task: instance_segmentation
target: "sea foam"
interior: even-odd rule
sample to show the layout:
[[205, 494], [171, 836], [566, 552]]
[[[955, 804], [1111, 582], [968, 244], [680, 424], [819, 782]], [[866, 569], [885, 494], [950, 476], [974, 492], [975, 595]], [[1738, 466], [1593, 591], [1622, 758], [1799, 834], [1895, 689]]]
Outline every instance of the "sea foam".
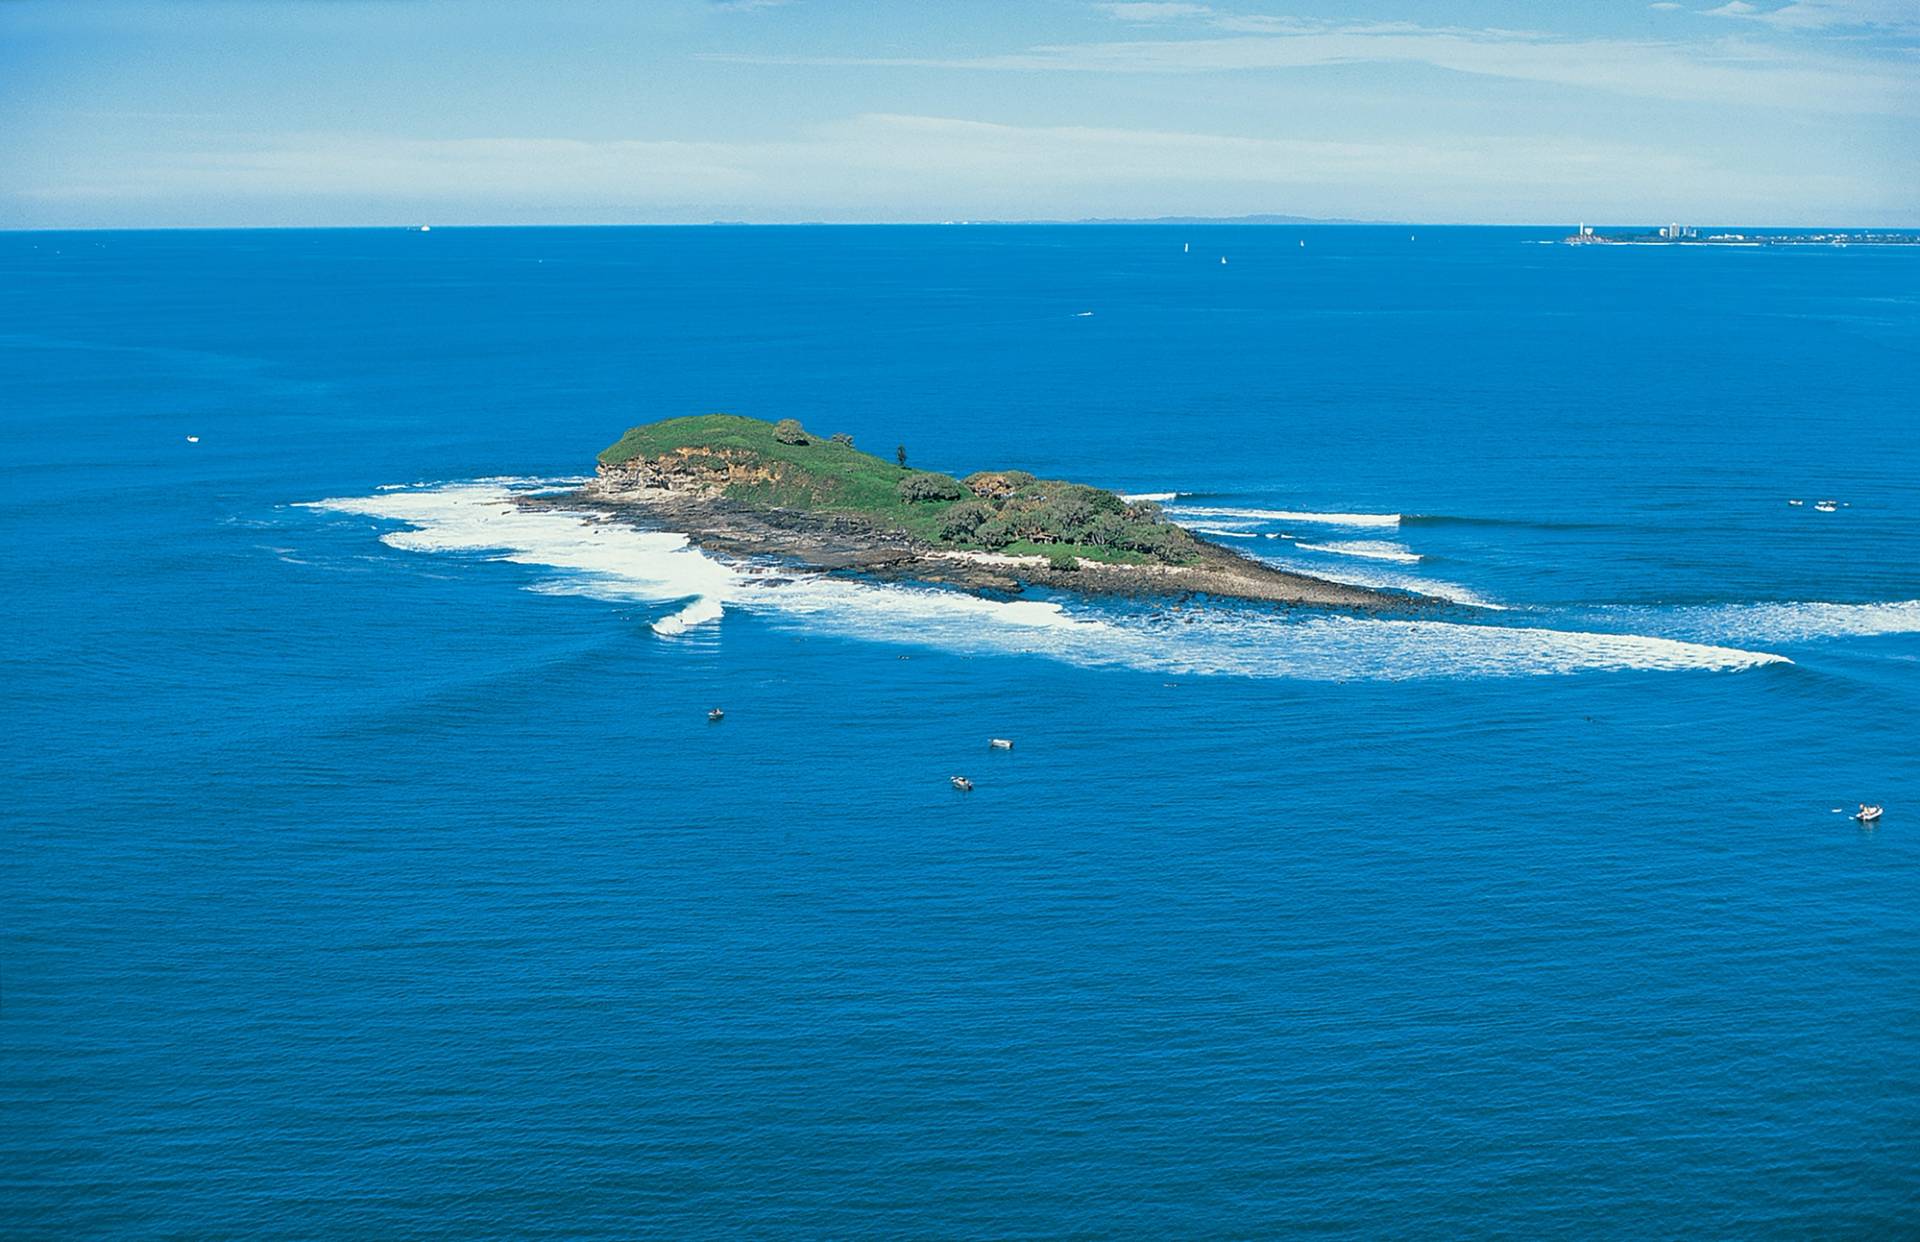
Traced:
[[1513, 676], [1613, 670], [1733, 670], [1783, 662], [1779, 655], [1665, 637], [1439, 621], [1323, 615], [1284, 617], [1262, 610], [1227, 607], [1135, 614], [1080, 601], [992, 600], [938, 587], [888, 584], [809, 573], [769, 575], [722, 563], [697, 551], [682, 535], [633, 529], [590, 512], [525, 509], [513, 502], [518, 483], [466, 483], [309, 503], [311, 510], [398, 522], [404, 527], [379, 536], [391, 548], [424, 553], [467, 553], [553, 571], [532, 589], [662, 606], [651, 631], [670, 638], [741, 609], [775, 627], [975, 654], [1033, 655], [1089, 667], [1115, 667], [1157, 672], [1330, 680]]
[[1418, 563], [1423, 557], [1402, 544], [1383, 541], [1353, 540], [1322, 543], [1296, 542], [1295, 546], [1302, 550], [1373, 560], [1379, 560], [1403, 563]]
[[1241, 539], [1256, 539], [1271, 537], [1258, 532], [1236, 527], [1195, 524], [1188, 524], [1185, 528], [1194, 533], [1208, 536]]
[[660, 623], [662, 633], [683, 632], [688, 626], [720, 617], [720, 604], [736, 589], [743, 575], [694, 549], [683, 534], [641, 531], [588, 513], [528, 510], [515, 503], [515, 492], [539, 486], [540, 480], [500, 480], [386, 492], [362, 498], [339, 498], [310, 502], [307, 508], [401, 522], [407, 527], [380, 536], [388, 546], [408, 551], [488, 554], [488, 558], [568, 572], [573, 590], [612, 599], [656, 602], [694, 601]]
[[1920, 600], [1848, 603], [1805, 601], [1682, 606], [1666, 608], [1636, 607], [1607, 610], [1637, 627], [1653, 628], [1684, 638], [1717, 641], [1784, 643], [1816, 641], [1823, 639], [1920, 633]]
[[1264, 522], [1286, 522], [1359, 528], [1381, 528], [1398, 527], [1403, 519], [1400, 514], [1318, 512], [1239, 507], [1180, 505], [1170, 507], [1169, 516], [1180, 522], [1188, 517], [1211, 518], [1241, 518]]

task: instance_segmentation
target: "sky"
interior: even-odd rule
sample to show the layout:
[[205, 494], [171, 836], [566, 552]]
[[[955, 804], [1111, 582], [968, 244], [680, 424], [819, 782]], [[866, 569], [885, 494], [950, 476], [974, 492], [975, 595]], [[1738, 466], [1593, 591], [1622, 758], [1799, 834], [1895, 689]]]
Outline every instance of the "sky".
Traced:
[[0, 0], [0, 228], [959, 220], [1269, 214], [1447, 223], [1920, 226], [1920, 0], [1232, 0], [1095, 3], [1088, 0], [525, 0]]

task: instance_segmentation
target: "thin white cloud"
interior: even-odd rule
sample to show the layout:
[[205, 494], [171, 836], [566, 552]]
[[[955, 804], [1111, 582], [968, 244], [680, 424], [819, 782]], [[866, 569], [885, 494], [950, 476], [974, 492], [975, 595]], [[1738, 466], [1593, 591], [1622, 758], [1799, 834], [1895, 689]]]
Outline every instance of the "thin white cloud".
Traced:
[[1164, 22], [1210, 14], [1212, 10], [1209, 5], [1194, 3], [1164, 2], [1123, 2], [1119, 3], [1096, 3], [1094, 8], [1117, 20], [1143, 24]]
[[1041, 46], [1018, 52], [967, 58], [871, 57], [803, 57], [709, 54], [704, 58], [739, 63], [856, 65], [984, 70], [1163, 74], [1274, 71], [1366, 64], [1413, 64], [1484, 77], [1558, 85], [1631, 96], [1821, 113], [1913, 115], [1920, 112], [1920, 93], [1914, 90], [1910, 70], [1870, 60], [1843, 59], [1732, 38], [1695, 45], [1658, 41], [1562, 38], [1538, 32], [1425, 27], [1404, 23], [1335, 24], [1314, 19], [1236, 16], [1216, 19], [1214, 24], [1235, 32], [1217, 37], [1136, 40]]
[[[327, 203], [400, 202], [452, 212], [602, 207], [602, 218], [659, 218], [688, 203], [724, 204], [764, 216], [792, 216], [796, 202], [827, 218], [1290, 212], [1351, 215], [1351, 203], [1368, 202], [1370, 214], [1408, 218], [1551, 219], [1641, 207], [1634, 185], [1688, 186], [1725, 204], [1857, 197], [1872, 187], [1831, 170], [1800, 168], [1787, 175], [1736, 175], [1690, 154], [1582, 135], [1466, 142], [1343, 142], [1078, 126], [1017, 126], [940, 117], [867, 113], [772, 141], [580, 140], [539, 138], [407, 139], [373, 135], [295, 135], [239, 152], [227, 141], [56, 170], [65, 174], [21, 195], [46, 207], [106, 200], [124, 204], [217, 203], [224, 210], [245, 214], [250, 203]], [[1651, 214], [1697, 206], [1663, 196]]]
[[1920, 0], [1801, 0], [1767, 9], [1743, 0], [1730, 0], [1718, 7], [1704, 11], [1707, 15], [1751, 20], [1780, 30], [1832, 30], [1854, 28], [1878, 28], [1896, 31], [1920, 31]]
[[1041, 179], [1055, 185], [1118, 179], [1178, 180], [1196, 178], [1283, 185], [1365, 169], [1444, 167], [1446, 162], [1421, 147], [1264, 139], [1091, 127], [1025, 127], [937, 117], [868, 113], [775, 141], [584, 140], [533, 138], [418, 140], [369, 135], [302, 135], [250, 152], [210, 149], [121, 167], [90, 185], [68, 187], [66, 192], [136, 194], [187, 189], [225, 193], [397, 194], [415, 196], [524, 193], [530, 185], [560, 196], [736, 196], [804, 174], [809, 182], [829, 177], [844, 190], [856, 182], [892, 182], [895, 190], [936, 181]]

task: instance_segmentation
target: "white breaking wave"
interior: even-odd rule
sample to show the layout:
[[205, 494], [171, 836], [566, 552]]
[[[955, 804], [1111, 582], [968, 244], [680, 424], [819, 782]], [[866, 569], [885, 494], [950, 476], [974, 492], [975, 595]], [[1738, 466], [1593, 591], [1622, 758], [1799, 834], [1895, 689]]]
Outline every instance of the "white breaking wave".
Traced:
[[1335, 615], [1285, 617], [1258, 610], [1227, 608], [1121, 614], [1049, 601], [997, 601], [933, 587], [885, 584], [809, 573], [772, 574], [733, 567], [701, 554], [682, 535], [636, 530], [588, 512], [526, 510], [512, 503], [513, 485], [469, 483], [309, 503], [309, 509], [400, 522], [407, 527], [379, 536], [389, 546], [410, 551], [485, 554], [489, 559], [550, 568], [556, 575], [531, 589], [663, 605], [652, 632], [671, 637], [741, 608], [774, 625], [871, 641], [928, 646], [961, 653], [1037, 655], [1087, 667], [1118, 667], [1158, 672], [1331, 680], [1540, 675], [1605, 670], [1733, 670], [1783, 662], [1777, 655], [1662, 637]]
[[1258, 519], [1223, 517], [1209, 517], [1197, 519], [1190, 519], [1184, 514], [1172, 514], [1173, 518], [1186, 529], [1202, 533], [1226, 531], [1232, 531], [1240, 533], [1255, 533], [1265, 524]]
[[1298, 542], [1294, 545], [1303, 550], [1374, 560], [1381, 560], [1405, 563], [1417, 563], [1423, 558], [1404, 545], [1390, 542], [1357, 540], [1326, 543], [1310, 543]]
[[1402, 519], [1400, 514], [1350, 513], [1329, 513], [1232, 507], [1194, 506], [1180, 504], [1171, 515], [1176, 521], [1188, 516], [1207, 518], [1244, 518], [1258, 521], [1329, 525], [1359, 528], [1398, 527]]
[[1172, 492], [1156, 492], [1152, 493], [1122, 494], [1121, 499], [1129, 503], [1144, 501], [1161, 502], [1173, 501], [1179, 496], [1186, 493]]
[[1920, 600], [1873, 603], [1791, 602], [1734, 604], [1609, 610], [1613, 614], [1626, 614], [1635, 625], [1654, 627], [1683, 637], [1722, 641], [1789, 643], [1831, 638], [1920, 633]]
[[714, 599], [704, 597], [697, 599], [679, 612], [655, 621], [651, 627], [656, 634], [670, 636], [684, 633], [691, 627], [721, 619], [724, 612], [723, 606]]
[[[1651, 637], [1337, 616], [1291, 619], [1238, 611], [1188, 612], [1185, 622], [1163, 615], [1148, 619], [1109, 620], [1074, 614], [1052, 603], [1001, 604], [945, 592], [838, 582], [805, 585], [808, 627], [866, 640], [916, 642], [969, 654], [1012, 653], [1039, 655], [1086, 667], [1119, 667], [1163, 673], [1331, 680], [1380, 680], [1568, 674], [1594, 671], [1735, 670], [1786, 662], [1774, 655]], [[798, 599], [780, 599], [779, 610], [791, 616]], [[1007, 616], [1001, 609], [1029, 609], [1024, 616]]]
[[668, 602], [690, 598], [694, 603], [660, 622], [663, 633], [683, 632], [689, 625], [719, 618], [722, 604], [742, 575], [692, 548], [684, 535], [641, 531], [581, 513], [562, 514], [525, 510], [513, 502], [514, 490], [553, 482], [516, 479], [387, 492], [368, 497], [312, 501], [305, 507], [401, 522], [409, 528], [380, 536], [388, 546], [409, 551], [491, 553], [491, 559], [571, 571], [576, 589], [608, 598]]
[[1381, 589], [1405, 591], [1431, 598], [1489, 611], [1509, 611], [1508, 606], [1487, 598], [1467, 586], [1388, 568], [1377, 563], [1363, 565], [1342, 563], [1331, 565], [1324, 562], [1263, 549], [1257, 555], [1258, 559], [1277, 568], [1348, 585]]

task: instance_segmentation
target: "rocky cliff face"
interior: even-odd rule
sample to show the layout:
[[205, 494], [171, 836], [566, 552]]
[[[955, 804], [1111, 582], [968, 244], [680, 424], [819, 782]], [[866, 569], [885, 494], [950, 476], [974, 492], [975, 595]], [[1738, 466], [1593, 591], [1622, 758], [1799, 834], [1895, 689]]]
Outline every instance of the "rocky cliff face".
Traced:
[[780, 482], [787, 469], [785, 463], [771, 462], [748, 450], [683, 448], [652, 458], [636, 458], [615, 465], [599, 464], [592, 490], [605, 494], [669, 492], [703, 496], [716, 496], [730, 484]]

